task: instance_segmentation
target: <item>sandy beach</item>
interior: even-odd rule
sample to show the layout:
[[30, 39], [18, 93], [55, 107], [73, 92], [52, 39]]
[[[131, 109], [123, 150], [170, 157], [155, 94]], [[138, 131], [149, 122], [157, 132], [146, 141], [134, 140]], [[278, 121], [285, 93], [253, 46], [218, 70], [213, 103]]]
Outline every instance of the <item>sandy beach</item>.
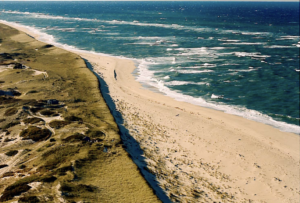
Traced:
[[[283, 132], [273, 127], [237, 116], [175, 100], [160, 94], [145, 89], [141, 84], [137, 82], [132, 74], [135, 68], [133, 61], [89, 53], [77, 52], [80, 56], [88, 61], [93, 67], [93, 71], [99, 75], [108, 86], [110, 96], [117, 108], [111, 111], [119, 111], [122, 115], [124, 123], [130, 134], [139, 144], [147, 163], [146, 171], [156, 176], [162, 189], [164, 189], [168, 197], [174, 202], [279, 202], [299, 202], [300, 195], [299, 190], [299, 156], [300, 144], [299, 135]], [[38, 39], [38, 36], [19, 26], [19, 29], [23, 31]]]

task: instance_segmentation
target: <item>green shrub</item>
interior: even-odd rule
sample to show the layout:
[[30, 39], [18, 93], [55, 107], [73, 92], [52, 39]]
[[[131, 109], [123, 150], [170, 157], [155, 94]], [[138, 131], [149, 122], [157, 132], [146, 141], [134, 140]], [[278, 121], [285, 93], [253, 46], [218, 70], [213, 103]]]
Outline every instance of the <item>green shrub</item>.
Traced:
[[75, 133], [75, 134], [68, 137], [64, 139], [63, 138], [63, 142], [72, 142], [81, 141], [85, 136], [84, 135], [79, 133]]
[[43, 129], [33, 126], [31, 126], [21, 132], [20, 135], [20, 137], [23, 137], [23, 140], [32, 139], [34, 141], [40, 141], [45, 140], [51, 136], [51, 131], [48, 129]]
[[52, 121], [49, 123], [50, 127], [57, 129], [59, 129], [71, 123], [68, 121], [61, 121], [55, 120], [53, 121]]
[[8, 165], [6, 164], [1, 164], [0, 167], [0, 169], [6, 167], [8, 167]]
[[45, 116], [53, 116], [57, 114], [56, 112], [46, 109], [39, 112], [41, 113], [41, 114]]
[[18, 201], [18, 203], [37, 203], [41, 201], [35, 196], [27, 196], [25, 197], [21, 197]]
[[44, 120], [40, 118], [35, 117], [31, 118], [27, 118], [22, 121], [26, 124], [33, 124], [41, 122], [41, 121], [44, 122]]
[[15, 156], [18, 152], [18, 150], [11, 150], [7, 152], [6, 151], [5, 155], [10, 156]]
[[28, 183], [23, 183], [19, 184], [14, 184], [10, 186], [7, 187], [2, 194], [2, 196], [0, 198], [0, 202], [2, 202], [10, 200], [14, 198], [14, 196], [18, 196], [23, 193], [28, 191], [31, 187], [26, 184]]
[[3, 130], [5, 130], [12, 127], [16, 125], [19, 125], [21, 123], [19, 121], [16, 121], [9, 123], [2, 127]]
[[74, 116], [67, 116], [69, 117], [65, 117], [65, 120], [70, 122], [74, 121], [83, 122], [82, 118]]
[[7, 109], [4, 114], [4, 116], [11, 116], [17, 113], [18, 111], [18, 109], [16, 108], [9, 108], [11, 109]]

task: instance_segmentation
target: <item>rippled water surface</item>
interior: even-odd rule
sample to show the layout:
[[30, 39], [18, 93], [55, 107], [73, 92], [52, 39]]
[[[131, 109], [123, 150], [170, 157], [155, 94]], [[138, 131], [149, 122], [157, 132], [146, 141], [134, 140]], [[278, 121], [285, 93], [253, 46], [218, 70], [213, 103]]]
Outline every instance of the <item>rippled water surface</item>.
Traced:
[[28, 26], [34, 31], [42, 32], [41, 40], [51, 43], [58, 43], [66, 48], [80, 49], [133, 59], [138, 65], [138, 73], [137, 80], [145, 84], [153, 86], [163, 93], [176, 99], [220, 110], [245, 117], [274, 126], [286, 131], [299, 133], [299, 12], [299, 3], [279, 3], [203, 2], [0, 2], [1, 15], [0, 19]]

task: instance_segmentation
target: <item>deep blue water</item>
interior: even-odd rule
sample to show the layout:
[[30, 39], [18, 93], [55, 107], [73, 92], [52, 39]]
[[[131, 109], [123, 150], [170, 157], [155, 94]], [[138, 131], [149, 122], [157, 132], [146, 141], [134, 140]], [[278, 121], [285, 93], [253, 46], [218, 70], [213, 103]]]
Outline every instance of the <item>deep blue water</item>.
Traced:
[[54, 43], [58, 43], [67, 48], [73, 47], [79, 49], [134, 59], [137, 64], [137, 80], [145, 84], [156, 87], [158, 91], [177, 99], [238, 115], [275, 126], [285, 131], [299, 133], [299, 45], [299, 2], [280, 3], [270, 2], [0, 2], [0, 19], [32, 27], [44, 33], [41, 40]]

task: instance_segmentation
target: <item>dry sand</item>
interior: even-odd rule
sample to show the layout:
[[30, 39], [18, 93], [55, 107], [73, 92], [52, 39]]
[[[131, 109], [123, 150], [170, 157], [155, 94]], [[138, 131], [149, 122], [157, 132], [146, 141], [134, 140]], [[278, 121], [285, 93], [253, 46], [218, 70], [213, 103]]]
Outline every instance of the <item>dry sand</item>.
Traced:
[[[144, 89], [134, 78], [132, 74], [135, 68], [133, 61], [105, 56], [76, 52], [93, 65], [93, 70], [104, 79], [108, 86], [111, 98], [114, 100], [117, 110], [121, 112], [124, 120], [124, 125], [143, 150], [148, 164], [148, 171], [155, 174], [160, 184], [172, 201], [189, 202], [275, 202], [281, 203], [286, 202], [299, 202], [300, 195], [299, 190], [299, 158], [300, 150], [299, 135], [283, 132], [270, 126], [240, 117], [178, 101], [160, 94]], [[22, 30], [28, 33], [28, 30]]]

